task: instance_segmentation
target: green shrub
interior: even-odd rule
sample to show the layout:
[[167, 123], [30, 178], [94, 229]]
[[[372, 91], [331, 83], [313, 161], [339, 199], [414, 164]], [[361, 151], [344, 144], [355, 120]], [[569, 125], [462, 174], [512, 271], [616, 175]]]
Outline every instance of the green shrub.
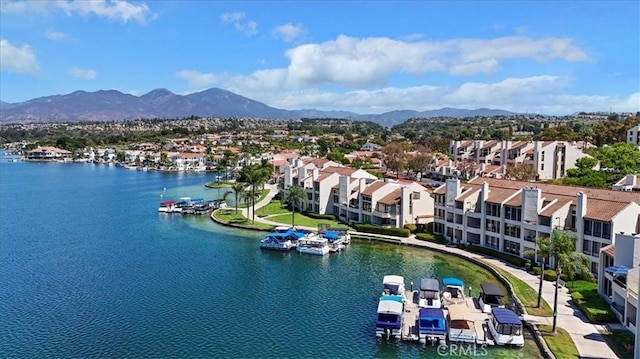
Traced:
[[443, 236], [439, 235], [435, 235], [431, 233], [417, 233], [416, 235], [416, 239], [426, 241], [432, 242], [440, 244], [446, 244], [446, 241]]
[[523, 267], [528, 262], [527, 259], [522, 258], [487, 248], [473, 245], [469, 245], [466, 249], [471, 252], [488, 255], [502, 260], [506, 262], [514, 265], [519, 267]]
[[412, 233], [407, 229], [403, 228], [387, 227], [381, 227], [369, 224], [353, 224], [353, 226], [357, 231], [361, 232], [379, 234], [398, 237], [409, 237]]
[[617, 320], [616, 316], [612, 312], [608, 303], [597, 294], [597, 283], [581, 280], [564, 283], [571, 293], [572, 300], [576, 305], [587, 317], [590, 322], [597, 323], [604, 323], [613, 322]]
[[417, 225], [412, 223], [409, 223], [404, 225], [404, 228], [409, 230], [411, 234], [412, 233], [416, 233], [418, 229], [418, 227]]
[[539, 276], [541, 271], [541, 267], [533, 267], [531, 270], [532, 274], [538, 276]]
[[311, 218], [316, 219], [320, 219], [336, 221], [336, 219], [335, 215], [327, 214], [319, 214], [311, 212], [303, 212], [304, 215]]

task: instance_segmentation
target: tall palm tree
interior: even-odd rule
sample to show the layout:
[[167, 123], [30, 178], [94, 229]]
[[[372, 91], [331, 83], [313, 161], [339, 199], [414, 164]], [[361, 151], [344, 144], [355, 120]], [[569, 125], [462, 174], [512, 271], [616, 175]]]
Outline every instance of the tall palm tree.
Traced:
[[242, 182], [236, 182], [231, 186], [235, 195], [235, 213], [237, 216], [238, 212], [239, 198], [245, 191], [246, 184]]
[[298, 185], [293, 185], [289, 187], [288, 191], [285, 196], [285, 203], [287, 203], [291, 206], [292, 216], [292, 226], [295, 226], [295, 209], [298, 204], [302, 204], [302, 201], [306, 200], [307, 195], [306, 191], [302, 187]]
[[[249, 208], [255, 204], [255, 198], [253, 194], [254, 191], [252, 189], [251, 191], [247, 191], [242, 194], [243, 199], [244, 203], [248, 206], [246, 207]], [[254, 217], [256, 216], [252, 216], [252, 223], [256, 223], [254, 221]]]
[[541, 261], [541, 266], [540, 279], [538, 293], [537, 304], [536, 308], [540, 308], [541, 305], [542, 287], [544, 279], [545, 263], [546, 259], [551, 256], [552, 245], [550, 237], [539, 237], [535, 238], [536, 250], [525, 251], [524, 254], [525, 257], [534, 258], [537, 256]]

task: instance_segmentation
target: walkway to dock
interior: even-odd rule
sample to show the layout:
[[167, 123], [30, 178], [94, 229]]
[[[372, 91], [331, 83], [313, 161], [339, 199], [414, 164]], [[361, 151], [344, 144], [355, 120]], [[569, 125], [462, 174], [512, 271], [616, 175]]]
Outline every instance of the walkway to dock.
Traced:
[[[618, 359], [616, 355], [606, 343], [597, 326], [589, 322], [585, 315], [574, 305], [567, 289], [563, 287], [558, 290], [558, 316], [557, 320], [558, 326], [564, 328], [572, 338], [577, 348], [581, 358]], [[438, 249], [446, 252], [455, 253], [463, 257], [481, 260], [493, 266], [506, 271], [526, 283], [537, 292], [539, 284], [539, 277], [494, 258], [431, 242], [419, 240], [413, 235], [407, 238], [396, 239], [387, 241], [417, 247]], [[547, 303], [553, 303], [555, 286], [552, 282], [544, 281], [542, 296]], [[263, 200], [256, 204], [255, 208], [257, 209], [268, 204], [278, 191], [276, 185], [268, 185], [264, 188], [269, 188], [270, 192]], [[524, 319], [534, 324], [546, 324], [551, 325], [552, 317], [540, 317], [525, 315]], [[256, 216], [256, 221], [276, 225], [283, 224], [270, 221]], [[249, 219], [250, 209], [242, 209], [244, 215]], [[389, 238], [385, 236], [363, 233], [370, 237]], [[317, 228], [311, 228], [301, 227], [310, 230], [317, 230]]]

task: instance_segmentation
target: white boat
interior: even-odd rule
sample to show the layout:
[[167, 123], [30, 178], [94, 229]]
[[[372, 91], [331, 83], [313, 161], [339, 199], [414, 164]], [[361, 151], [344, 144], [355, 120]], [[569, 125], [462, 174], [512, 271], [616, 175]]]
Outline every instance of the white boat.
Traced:
[[448, 336], [449, 343], [456, 343], [460, 342], [465, 343], [476, 343], [476, 334], [474, 322], [471, 318], [471, 314], [469, 308], [465, 304], [460, 305], [452, 305], [448, 307], [448, 325], [449, 329]]
[[293, 249], [297, 247], [298, 239], [304, 237], [304, 233], [292, 231], [288, 231], [284, 232], [270, 232], [261, 240], [260, 247], [264, 249], [270, 249], [283, 251], [287, 251]]
[[464, 287], [464, 282], [457, 278], [444, 278], [442, 281], [443, 285], [442, 300], [442, 305], [446, 308], [451, 305], [465, 304]]
[[313, 233], [308, 233], [303, 237], [298, 239], [296, 250], [301, 253], [317, 255], [323, 256], [329, 254], [330, 250], [328, 240]]
[[161, 203], [158, 209], [158, 212], [171, 213], [175, 211], [176, 205], [177, 202], [172, 200], [168, 200]]
[[403, 303], [406, 302], [406, 292], [404, 278], [398, 275], [386, 275], [383, 279], [383, 291], [382, 296], [395, 296], [400, 298]]
[[377, 310], [376, 329], [376, 337], [388, 339], [392, 337], [399, 339], [401, 338], [402, 322], [402, 318], [404, 310], [404, 305], [402, 301], [399, 301], [397, 296], [389, 296], [383, 295], [379, 301]]
[[492, 308], [500, 307], [504, 307], [504, 304], [502, 303], [502, 299], [505, 295], [499, 287], [494, 283], [483, 283], [480, 285], [481, 289], [478, 299], [479, 306], [483, 313], [491, 313]]
[[440, 289], [438, 280], [431, 278], [422, 278], [420, 283], [419, 302], [419, 308], [441, 308]]
[[512, 345], [521, 347], [524, 346], [524, 341], [522, 321], [520, 319], [513, 311], [507, 308], [503, 308], [495, 307], [497, 308], [492, 308], [490, 321], [488, 325], [496, 345]]

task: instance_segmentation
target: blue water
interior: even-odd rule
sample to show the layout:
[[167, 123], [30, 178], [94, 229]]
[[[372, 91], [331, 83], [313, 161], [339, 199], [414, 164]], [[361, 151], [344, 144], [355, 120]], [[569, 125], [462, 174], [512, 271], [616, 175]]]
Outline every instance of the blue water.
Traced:
[[[224, 190], [206, 189], [203, 184], [212, 179], [212, 175], [141, 172], [103, 165], [9, 162], [0, 160], [0, 357], [39, 358], [159, 358], [380, 358], [439, 357], [435, 348], [421, 348], [416, 344], [377, 341], [374, 336], [374, 314], [382, 278], [386, 274], [399, 274], [417, 283], [422, 276], [456, 275], [443, 257], [423, 250], [366, 242], [354, 242], [346, 251], [322, 258], [291, 253], [261, 251], [258, 247], [261, 233], [223, 227], [204, 217], [159, 214], [156, 210], [161, 199], [189, 196], [210, 199], [222, 197]], [[487, 358], [537, 357], [535, 346], [522, 350], [491, 348]]]

